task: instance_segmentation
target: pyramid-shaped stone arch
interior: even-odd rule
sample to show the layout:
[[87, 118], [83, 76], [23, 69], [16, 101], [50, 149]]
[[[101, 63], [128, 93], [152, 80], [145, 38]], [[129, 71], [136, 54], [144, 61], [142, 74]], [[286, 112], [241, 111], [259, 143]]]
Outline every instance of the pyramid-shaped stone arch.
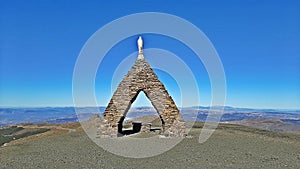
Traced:
[[144, 58], [143, 52], [140, 49], [138, 58], [135, 62], [133, 66], [122, 80], [118, 86], [111, 99], [104, 113], [100, 126], [100, 135], [105, 136], [115, 137], [122, 132], [122, 124], [128, 111], [140, 92], [144, 92], [146, 96], [150, 101], [154, 108], [155, 108], [161, 119], [162, 123], [163, 132], [167, 135], [181, 136], [185, 134], [185, 131], [182, 118], [176, 105], [172, 98], [168, 93], [165, 87], [154, 72], [147, 61]]

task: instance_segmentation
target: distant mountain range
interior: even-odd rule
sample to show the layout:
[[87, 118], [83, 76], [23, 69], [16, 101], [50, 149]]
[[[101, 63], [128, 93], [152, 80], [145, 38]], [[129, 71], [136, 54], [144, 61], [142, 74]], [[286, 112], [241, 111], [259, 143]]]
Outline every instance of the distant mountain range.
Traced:
[[[59, 124], [69, 122], [83, 121], [87, 120], [99, 111], [100, 115], [105, 111], [105, 107], [82, 107], [76, 108], [76, 112], [74, 107], [43, 107], [41, 108], [0, 108], [0, 126], [5, 126], [13, 124], [26, 123], [48, 123]], [[202, 106], [195, 106], [191, 107], [179, 108], [181, 113], [183, 117], [186, 121], [205, 121], [208, 114], [212, 112], [215, 113], [221, 113], [224, 108], [224, 112], [220, 121], [223, 122], [232, 122], [245, 120], [252, 119], [256, 119], [260, 120], [264, 119], [279, 120], [284, 123], [291, 124], [300, 125], [300, 110], [287, 110], [265, 109], [238, 108], [227, 106], [224, 107], [220, 106], [208, 107]], [[130, 109], [126, 116], [126, 120], [137, 118], [143, 116], [154, 115], [158, 115], [153, 107], [136, 107]]]

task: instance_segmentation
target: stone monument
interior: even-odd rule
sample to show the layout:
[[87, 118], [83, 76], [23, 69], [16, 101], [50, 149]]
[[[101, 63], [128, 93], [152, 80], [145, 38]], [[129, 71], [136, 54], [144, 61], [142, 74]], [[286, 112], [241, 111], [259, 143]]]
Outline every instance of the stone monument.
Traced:
[[138, 50], [139, 50], [137, 59], [132, 67], [119, 84], [101, 118], [98, 131], [98, 135], [103, 138], [104, 137], [118, 137], [118, 135], [122, 135], [123, 122], [128, 111], [140, 92], [144, 92], [146, 96], [151, 102], [151, 103], [157, 112], [161, 120], [162, 124], [162, 129], [161, 133], [167, 136], [171, 136], [178, 137], [186, 135], [184, 123], [179, 111], [172, 98], [168, 93], [164, 86], [158, 78], [149, 64], [144, 58], [143, 49], [143, 41], [141, 35], [138, 40]]

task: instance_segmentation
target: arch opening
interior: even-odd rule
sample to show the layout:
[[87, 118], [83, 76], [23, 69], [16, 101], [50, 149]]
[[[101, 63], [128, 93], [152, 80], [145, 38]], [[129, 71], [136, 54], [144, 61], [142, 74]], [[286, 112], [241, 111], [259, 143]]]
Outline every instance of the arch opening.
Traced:
[[[155, 106], [151, 101], [148, 96], [146, 92], [142, 89], [138, 90], [135, 96], [131, 99], [130, 103], [125, 111], [123, 115], [120, 119], [118, 123], [118, 134], [119, 136], [128, 135], [140, 132], [154, 132], [159, 133], [163, 131], [165, 122]], [[147, 103], [144, 103], [146, 99]]]

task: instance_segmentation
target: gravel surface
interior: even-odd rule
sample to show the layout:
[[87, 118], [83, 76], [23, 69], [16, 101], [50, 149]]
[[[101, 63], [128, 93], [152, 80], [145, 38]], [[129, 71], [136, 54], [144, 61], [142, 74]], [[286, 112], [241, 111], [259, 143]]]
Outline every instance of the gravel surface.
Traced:
[[162, 154], [153, 157], [136, 159], [137, 158], [126, 158], [112, 154], [104, 150], [91, 141], [87, 135], [81, 130], [67, 132], [51, 135], [44, 137], [22, 141], [15, 144], [11, 144], [0, 148], [0, 168], [5, 168], [9, 169], [18, 168], [157, 168], [223, 168], [269, 168], [292, 168], [296, 169], [300, 168], [300, 138], [299, 134], [285, 134], [263, 131], [256, 129], [251, 129], [240, 126], [236, 127], [222, 127], [216, 131], [208, 141], [202, 144], [197, 143], [200, 129], [193, 129], [190, 133], [191, 138], [186, 138], [176, 146], [170, 150]]

